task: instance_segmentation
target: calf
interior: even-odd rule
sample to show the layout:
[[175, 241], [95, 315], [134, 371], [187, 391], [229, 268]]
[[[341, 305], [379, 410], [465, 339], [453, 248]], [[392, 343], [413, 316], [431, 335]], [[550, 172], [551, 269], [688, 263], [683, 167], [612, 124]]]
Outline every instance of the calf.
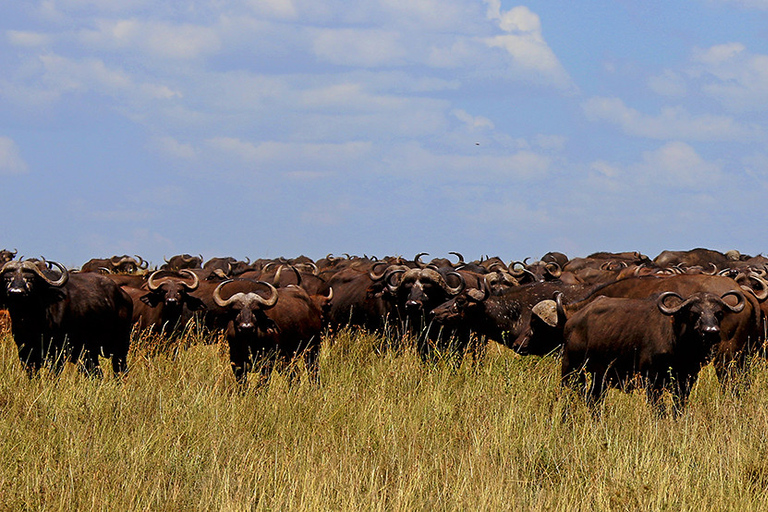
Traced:
[[[741, 291], [731, 290], [719, 296], [704, 292], [697, 292], [685, 299], [674, 292], [664, 292], [654, 299], [636, 299], [599, 297], [569, 318], [565, 325], [562, 370], [563, 383], [584, 392], [588, 403], [593, 407], [602, 400], [606, 386], [629, 389], [635, 376], [639, 375], [646, 390], [648, 400], [660, 415], [666, 414], [660, 397], [665, 389], [672, 392], [675, 416], [682, 411], [701, 367], [710, 359], [713, 346], [721, 342], [720, 324], [725, 316], [741, 312], [747, 303]], [[733, 306], [724, 301], [728, 296], [737, 298], [737, 304]], [[591, 384], [587, 386], [586, 375], [591, 375]]]

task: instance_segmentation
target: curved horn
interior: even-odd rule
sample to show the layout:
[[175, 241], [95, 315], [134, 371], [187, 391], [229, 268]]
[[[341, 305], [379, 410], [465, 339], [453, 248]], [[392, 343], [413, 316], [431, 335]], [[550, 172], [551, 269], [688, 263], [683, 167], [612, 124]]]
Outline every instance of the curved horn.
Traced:
[[[732, 312], [737, 313], [741, 312], [745, 306], [746, 300], [743, 294], [739, 291], [735, 290], [725, 292], [720, 298], [723, 302]], [[723, 300], [728, 296], [732, 296], [737, 297], [738, 301], [736, 305], [732, 306]]]
[[286, 267], [290, 268], [296, 276], [297, 281], [296, 285], [301, 287], [302, 282], [302, 278], [300, 272], [295, 266], [288, 264], [284, 265], [281, 265], [278, 269], [275, 275], [274, 282], [280, 287], [280, 279], [282, 272], [282, 270]]
[[425, 252], [421, 253], [419, 253], [414, 257], [414, 261], [416, 265], [420, 268], [425, 268], [426, 265], [420, 260], [421, 256], [425, 256], [429, 254]]
[[248, 296], [253, 295], [253, 299], [263, 307], [265, 308], [269, 308], [273, 306], [277, 303], [278, 297], [278, 292], [276, 288], [271, 284], [267, 282], [263, 281], [256, 281], [256, 283], [262, 284], [268, 287], [271, 293], [269, 297], [265, 298], [258, 294], [254, 293], [249, 293]]
[[[674, 315], [690, 302], [690, 298], [686, 300], [678, 294], [671, 291], [662, 293], [657, 300], [657, 305], [659, 309], [663, 314], [668, 315]], [[674, 297], [679, 298], [681, 302], [676, 306], [669, 307], [665, 305], [665, 300], [669, 297]]]
[[466, 286], [466, 281], [464, 277], [461, 273], [455, 271], [450, 271], [446, 275], [457, 275], [460, 281], [456, 287], [452, 287], [448, 285], [447, 280], [444, 279], [445, 285], [444, 289], [451, 295], [456, 295], [462, 292]]
[[217, 305], [223, 308], [225, 308], [239, 299], [242, 299], [243, 294], [238, 293], [225, 300], [221, 298], [220, 292], [223, 286], [234, 281], [232, 279], [228, 279], [219, 284], [214, 290], [212, 294], [212, 298]]
[[555, 262], [549, 262], [545, 266], [546, 271], [554, 278], [559, 278], [562, 274], [562, 270], [559, 264]]
[[54, 261], [47, 261], [48, 264], [55, 266], [60, 270], [61, 274], [57, 280], [53, 280], [44, 275], [40, 269], [33, 262], [26, 260], [22, 265], [36, 273], [37, 275], [51, 286], [56, 287], [61, 287], [69, 280], [69, 273], [65, 267]]
[[[735, 280], [739, 283], [746, 280], [748, 284], [744, 285], [741, 285], [742, 289], [748, 290], [762, 303], [768, 296], [768, 283], [763, 279], [757, 275], [752, 275], [751, 272], [748, 276], [741, 275]], [[762, 290], [760, 291], [755, 290], [754, 287], [749, 284], [750, 280], [759, 283], [759, 288]]]
[[4, 274], [6, 272], [13, 271], [19, 268], [20, 264], [20, 262], [16, 261], [9, 261], [5, 263], [4, 263], [2, 267], [1, 269], [0, 267], [0, 275]]
[[385, 278], [384, 276], [385, 283], [390, 292], [395, 293], [398, 289], [400, 285], [401, 281], [395, 284], [392, 283], [392, 277], [405, 272], [406, 270], [403, 268], [396, 268], [387, 271]]
[[455, 287], [451, 287], [447, 282], [444, 276], [435, 270], [427, 268], [428, 269], [422, 269], [421, 274], [422, 277], [429, 279], [437, 284], [447, 293], [451, 295], [455, 295], [461, 292], [465, 286], [466, 282], [463, 276], [457, 272], [450, 272], [447, 274], [459, 276], [460, 284]]
[[[371, 271], [369, 273], [369, 277], [374, 281], [378, 281], [384, 278], [388, 269], [389, 265], [386, 261], [378, 261], [371, 267]], [[384, 271], [380, 273], [376, 273], [376, 268], [380, 266], [385, 266]]]
[[144, 260], [143, 259], [142, 257], [138, 255], [134, 255], [138, 260], [138, 266], [141, 270], [145, 270], [148, 268], [149, 262]]
[[[518, 261], [513, 261], [508, 265], [508, 269], [511, 275], [515, 277], [522, 277], [527, 269], [525, 263]], [[518, 265], [522, 267], [519, 269], [514, 268]]]
[[465, 263], [464, 258], [462, 254], [458, 252], [451, 251], [449, 254], [457, 256], [458, 260], [457, 265]]
[[152, 291], [157, 291], [162, 284], [163, 283], [158, 283], [155, 279], [155, 277], [160, 273], [165, 271], [161, 270], [155, 270], [149, 277], [147, 283], [148, 288]]
[[503, 262], [494, 262], [494, 263], [490, 265], [487, 269], [489, 273], [492, 272], [508, 272], [508, 270], [506, 266]]
[[562, 300], [564, 295], [562, 291], [557, 291], [554, 298], [556, 303], [557, 312], [558, 318], [558, 326], [562, 322], [564, 323], [567, 319], [564, 305]]
[[183, 281], [182, 284], [188, 291], [192, 291], [196, 290], [199, 286], [199, 278], [196, 273], [191, 271], [187, 269], [182, 269], [178, 274], [187, 274], [193, 278], [193, 283], [189, 284]]

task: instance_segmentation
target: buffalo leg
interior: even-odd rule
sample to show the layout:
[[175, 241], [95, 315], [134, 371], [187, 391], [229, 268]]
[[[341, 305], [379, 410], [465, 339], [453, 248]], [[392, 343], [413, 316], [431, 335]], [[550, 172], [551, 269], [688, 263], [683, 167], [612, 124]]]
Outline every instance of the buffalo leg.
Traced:
[[650, 382], [646, 387], [646, 394], [647, 400], [657, 418], [662, 418], [666, 417], [666, 407], [663, 400], [663, 394], [665, 387], [660, 382]]
[[673, 413], [674, 417], [679, 417], [685, 409], [693, 386], [696, 380], [696, 376], [678, 375], [675, 381], [677, 385], [673, 387]]
[[126, 374], [128, 370], [126, 356], [123, 354], [114, 354], [111, 359], [113, 372], [116, 377]]
[[742, 390], [748, 389], [751, 384], [747, 369], [748, 363], [748, 359], [745, 353], [741, 352], [731, 357], [727, 357], [720, 356], [714, 362], [716, 375], [723, 391], [727, 393], [731, 393], [738, 396]]
[[237, 383], [244, 387], [247, 382], [247, 374], [250, 368], [250, 357], [247, 348], [234, 347], [230, 346], [230, 360], [232, 369]]
[[18, 347], [18, 351], [20, 360], [29, 378], [34, 377], [39, 371], [42, 365], [42, 359], [40, 351], [35, 350], [29, 345], [23, 344]]
[[87, 376], [96, 378], [100, 379], [103, 378], [103, 373], [98, 360], [98, 354], [91, 351], [85, 351], [81, 359], [82, 363], [81, 368]]

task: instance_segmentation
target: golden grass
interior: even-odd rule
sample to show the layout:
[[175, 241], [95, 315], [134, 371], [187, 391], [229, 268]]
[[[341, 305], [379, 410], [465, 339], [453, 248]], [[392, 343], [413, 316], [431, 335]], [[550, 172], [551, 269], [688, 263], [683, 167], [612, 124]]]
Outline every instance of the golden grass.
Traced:
[[521, 358], [493, 344], [479, 368], [467, 362], [458, 371], [445, 364], [424, 365], [412, 350], [375, 353], [381, 342], [372, 336], [341, 332], [325, 342], [320, 361], [319, 385], [302, 372], [291, 383], [285, 374], [274, 373], [269, 384], [239, 392], [232, 377], [225, 344], [195, 344], [171, 357], [156, 353], [150, 340], [138, 337], [129, 359], [130, 371], [122, 383], [107, 375], [103, 381], [88, 379], [69, 366], [57, 380], [44, 374], [30, 381], [22, 370], [11, 338], [0, 339], [0, 510], [639, 510], [764, 510], [768, 483], [768, 369], [761, 361], [753, 364], [754, 385], [739, 399], [721, 394], [712, 369], [706, 368], [692, 395], [690, 406], [679, 420], [654, 419], [641, 394], [609, 393], [601, 417], [593, 417], [583, 404], [575, 406], [569, 422], [560, 422], [564, 399], [558, 385], [558, 361], [552, 358]]

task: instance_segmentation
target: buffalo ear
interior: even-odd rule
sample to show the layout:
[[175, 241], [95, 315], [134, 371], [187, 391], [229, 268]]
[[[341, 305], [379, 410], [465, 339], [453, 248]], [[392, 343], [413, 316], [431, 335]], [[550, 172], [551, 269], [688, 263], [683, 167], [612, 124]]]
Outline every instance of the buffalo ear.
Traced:
[[46, 287], [47, 289], [45, 293], [45, 297], [47, 301], [52, 302], [57, 302], [63, 300], [66, 296], [62, 289], [58, 287]]
[[532, 309], [532, 313], [535, 315], [545, 323], [551, 327], [556, 327], [558, 323], [557, 303], [553, 300], [543, 300], [536, 304]]
[[207, 308], [204, 303], [201, 299], [192, 296], [191, 295], [187, 295], [186, 301], [185, 301], [189, 309], [193, 311], [203, 310]]
[[485, 294], [483, 290], [473, 288], [467, 291], [467, 295], [471, 298], [476, 302], [480, 302], [481, 301], [485, 298]]
[[264, 323], [265, 331], [269, 334], [278, 334], [280, 333], [280, 329], [276, 323], [271, 319], [267, 318]]
[[141, 301], [150, 307], [155, 308], [161, 301], [160, 295], [151, 292], [140, 297]]

